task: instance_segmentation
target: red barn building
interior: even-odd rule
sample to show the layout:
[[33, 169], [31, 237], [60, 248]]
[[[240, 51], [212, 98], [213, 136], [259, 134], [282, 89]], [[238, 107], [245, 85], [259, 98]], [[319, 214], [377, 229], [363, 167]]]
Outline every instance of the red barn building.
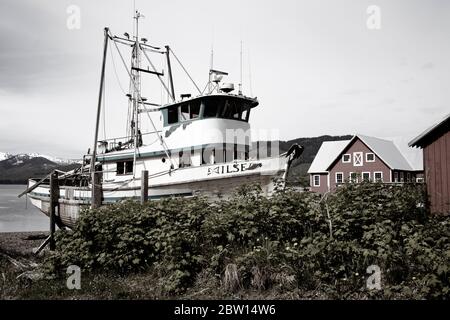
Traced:
[[379, 181], [387, 183], [396, 182], [415, 182], [417, 176], [422, 171], [414, 170], [392, 141], [361, 135], [357, 134], [351, 140], [339, 141], [329, 141], [323, 142], [309, 169], [311, 190], [316, 192], [323, 193], [331, 191], [341, 184], [347, 181], [354, 182], [359, 182], [364, 180], [373, 181]]
[[436, 213], [450, 214], [450, 113], [443, 120], [429, 128], [409, 143], [409, 147], [419, 147], [423, 149], [424, 175], [425, 180], [430, 203], [430, 212]]

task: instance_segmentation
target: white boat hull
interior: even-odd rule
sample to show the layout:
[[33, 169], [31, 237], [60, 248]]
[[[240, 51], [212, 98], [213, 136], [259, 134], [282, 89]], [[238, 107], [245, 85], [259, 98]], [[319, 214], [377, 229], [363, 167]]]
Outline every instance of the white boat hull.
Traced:
[[[260, 185], [264, 195], [269, 195], [273, 192], [276, 185], [276, 180], [282, 177], [286, 160], [278, 157], [252, 161], [236, 161], [232, 163], [215, 164], [196, 167], [191, 167], [174, 170], [167, 173], [149, 177], [148, 199], [157, 199], [170, 196], [177, 196], [186, 197], [200, 195], [213, 199], [228, 198], [236, 188], [242, 185], [255, 183]], [[91, 204], [91, 187], [84, 187], [60, 186], [59, 203], [56, 214], [61, 225], [73, 227], [77, 220], [82, 209], [89, 208]], [[141, 184], [140, 178], [131, 178], [127, 180], [102, 183], [102, 206], [126, 200], [140, 200]], [[48, 184], [41, 184], [31, 191], [28, 195], [32, 204], [48, 216], [50, 212], [50, 188]], [[32, 187], [37, 181], [30, 179], [28, 187]]]

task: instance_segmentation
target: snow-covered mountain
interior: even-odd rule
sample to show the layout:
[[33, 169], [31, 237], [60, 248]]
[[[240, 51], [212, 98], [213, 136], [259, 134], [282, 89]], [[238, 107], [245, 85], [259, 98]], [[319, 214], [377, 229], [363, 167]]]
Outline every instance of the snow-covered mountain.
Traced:
[[37, 153], [30, 153], [25, 155], [29, 156], [31, 158], [41, 157], [56, 163], [59, 164], [67, 164], [76, 163], [79, 161], [77, 160], [71, 159], [67, 159], [56, 157], [51, 156]]
[[57, 164], [63, 165], [77, 163], [80, 161], [78, 160], [71, 159], [67, 159], [36, 153], [31, 153], [17, 154], [15, 155], [10, 153], [6, 153], [0, 152], [0, 161], [1, 161], [14, 158], [17, 162], [21, 162], [24, 160], [26, 160], [41, 157], [53, 162]]
[[12, 154], [8, 153], [6, 153], [0, 152], [0, 161], [2, 161], [8, 159], [13, 156]]
[[35, 153], [25, 154], [18, 154], [14, 155], [2, 153], [1, 154], [3, 160], [0, 161], [0, 184], [26, 184], [29, 178], [41, 178], [47, 175], [55, 169], [61, 170], [66, 172], [74, 169], [80, 166], [80, 164], [73, 160], [63, 159], [48, 156]]

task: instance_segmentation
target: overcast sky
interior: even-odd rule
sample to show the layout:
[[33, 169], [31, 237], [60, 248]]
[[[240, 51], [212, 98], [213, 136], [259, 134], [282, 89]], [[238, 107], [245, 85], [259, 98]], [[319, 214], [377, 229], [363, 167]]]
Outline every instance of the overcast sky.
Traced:
[[[150, 43], [161, 46], [169, 44], [202, 89], [207, 82], [211, 47], [214, 46], [214, 67], [230, 72], [229, 82], [239, 83], [239, 43], [243, 40], [243, 86], [245, 94], [257, 96], [261, 105], [252, 112], [251, 124], [254, 128], [279, 130], [281, 139], [312, 136], [362, 133], [379, 137], [395, 138], [405, 142], [420, 133], [450, 111], [450, 0], [371, 0], [356, 0], [198, 1], [152, 1], [136, 0], [136, 7], [146, 16], [141, 22], [141, 35], [149, 39]], [[92, 145], [99, 81], [104, 27], [109, 26], [114, 34], [132, 33], [133, 0], [125, 1], [98, 0], [94, 1], [2, 0], [0, 6], [0, 152], [39, 152], [63, 157], [78, 158]], [[100, 138], [124, 134], [127, 105], [115, 75], [110, 54], [107, 61], [106, 88], [106, 128], [101, 130]], [[177, 94], [196, 91], [179, 69], [175, 66], [175, 89]], [[377, 5], [381, 11], [380, 29], [369, 29], [366, 22], [369, 17], [366, 11], [369, 5]], [[71, 4], [80, 7], [80, 29], [67, 29], [67, 9]], [[146, 90], [149, 99], [159, 103], [163, 95], [156, 84], [148, 82]], [[128, 81], [115, 51], [114, 59], [122, 87], [128, 89]], [[165, 67], [161, 57], [155, 56], [155, 64], [160, 68]]]

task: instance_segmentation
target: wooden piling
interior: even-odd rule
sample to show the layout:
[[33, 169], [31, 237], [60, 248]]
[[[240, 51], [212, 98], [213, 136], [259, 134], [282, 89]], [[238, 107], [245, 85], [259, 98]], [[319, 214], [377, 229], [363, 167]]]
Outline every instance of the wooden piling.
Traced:
[[91, 201], [91, 208], [98, 208], [101, 206], [102, 202], [102, 187], [101, 182], [102, 176], [101, 172], [95, 172], [93, 175]]
[[54, 171], [50, 176], [50, 235], [49, 244], [50, 250], [55, 250], [55, 242], [54, 237], [56, 222], [56, 210], [59, 206], [59, 189], [58, 176], [58, 172]]
[[143, 170], [141, 173], [141, 204], [144, 204], [148, 199], [148, 172], [147, 170]]

